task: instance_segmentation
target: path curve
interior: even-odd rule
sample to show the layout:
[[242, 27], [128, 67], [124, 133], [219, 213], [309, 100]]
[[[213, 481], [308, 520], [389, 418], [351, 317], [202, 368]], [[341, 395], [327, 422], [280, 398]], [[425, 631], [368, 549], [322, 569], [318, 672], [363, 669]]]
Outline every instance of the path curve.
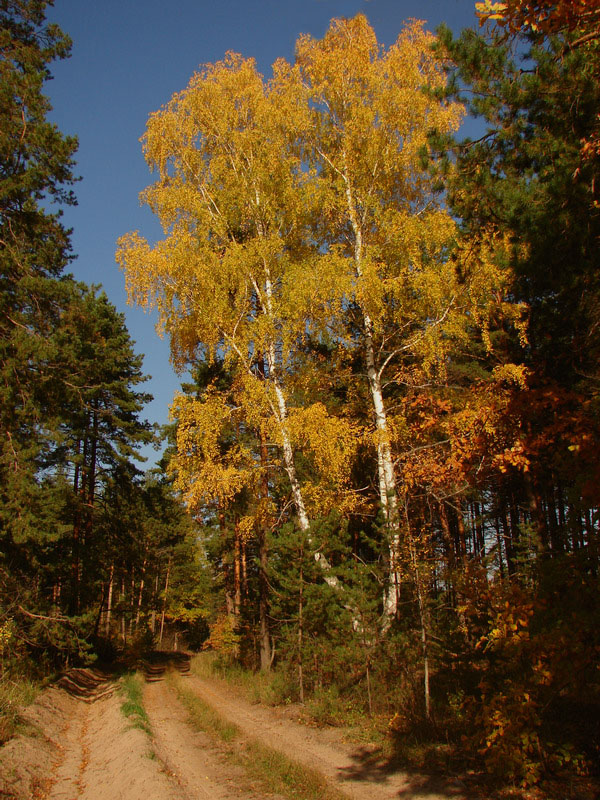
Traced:
[[311, 728], [287, 719], [275, 709], [249, 703], [243, 699], [223, 681], [193, 675], [184, 679], [179, 678], [203, 700], [228, 720], [238, 726], [246, 737], [259, 740], [300, 763], [317, 770], [353, 800], [409, 800], [413, 798], [420, 800], [467, 800], [457, 784], [440, 785], [440, 781], [419, 775], [390, 771], [387, 764], [372, 749], [342, 742], [337, 732]]

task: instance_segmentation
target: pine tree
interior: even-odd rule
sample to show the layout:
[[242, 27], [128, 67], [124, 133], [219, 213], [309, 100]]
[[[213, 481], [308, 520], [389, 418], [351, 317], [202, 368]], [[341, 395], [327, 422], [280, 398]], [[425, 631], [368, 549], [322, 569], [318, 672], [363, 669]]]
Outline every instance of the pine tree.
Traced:
[[68, 57], [71, 41], [55, 25], [46, 25], [44, 15], [47, 3], [41, 0], [2, 0], [0, 7], [0, 446], [0, 474], [4, 507], [10, 510], [3, 517], [4, 525], [12, 520], [21, 532], [31, 525], [31, 506], [36, 500], [30, 496], [36, 470], [36, 460], [44, 446], [42, 429], [46, 408], [46, 385], [53, 377], [48, 365], [51, 355], [48, 337], [57, 321], [65, 300], [65, 288], [58, 280], [70, 257], [69, 235], [60, 222], [60, 213], [47, 211], [47, 206], [52, 202], [71, 204], [75, 202], [69, 186], [73, 183], [73, 156], [77, 144], [75, 138], [63, 136], [46, 118], [50, 105], [43, 93], [43, 85], [50, 77], [49, 65], [54, 59]]

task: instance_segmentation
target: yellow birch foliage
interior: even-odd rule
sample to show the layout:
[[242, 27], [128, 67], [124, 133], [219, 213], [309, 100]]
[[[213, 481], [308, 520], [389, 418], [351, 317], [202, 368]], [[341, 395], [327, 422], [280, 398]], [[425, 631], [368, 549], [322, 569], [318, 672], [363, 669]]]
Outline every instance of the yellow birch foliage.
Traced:
[[196, 514], [202, 507], [216, 502], [225, 507], [241, 489], [252, 481], [253, 456], [237, 440], [225, 449], [220, 444], [232, 420], [232, 410], [226, 403], [223, 395], [214, 391], [209, 391], [202, 400], [182, 395], [175, 396], [171, 412], [177, 423], [177, 451], [169, 466], [175, 475], [175, 488], [181, 492], [185, 503]]
[[315, 172], [312, 200], [323, 225], [323, 240], [329, 248], [321, 254], [321, 273], [333, 284], [331, 276], [337, 274], [337, 291], [345, 301], [356, 301], [372, 322], [375, 333], [424, 352], [431, 361], [431, 333], [443, 325], [448, 332], [454, 316], [450, 312], [458, 291], [453, 269], [446, 256], [455, 234], [455, 223], [435, 199], [430, 176], [420, 165], [430, 128], [445, 132], [456, 130], [463, 115], [462, 105], [438, 101], [431, 92], [444, 86], [445, 76], [431, 49], [433, 38], [418, 21], [410, 22], [389, 50], [382, 49], [364, 15], [350, 20], [334, 20], [323, 40], [302, 36], [297, 43], [296, 66], [287, 78], [303, 84], [313, 123], [305, 152]]
[[297, 158], [291, 154], [282, 122], [288, 117], [285, 97], [274, 98], [252, 62], [230, 52], [224, 61], [208, 66], [193, 76], [187, 89], [175, 95], [167, 106], [150, 116], [142, 144], [150, 168], [157, 171], [159, 179], [144, 192], [141, 199], [157, 214], [165, 233], [165, 239], [152, 246], [136, 232], [121, 238], [116, 256], [125, 271], [130, 300], [158, 308], [161, 324], [171, 337], [173, 361], [179, 367], [199, 352], [209, 357], [219, 350], [245, 356], [252, 347], [266, 351], [275, 341], [286, 342], [285, 299], [281, 297], [282, 277], [290, 260], [290, 231], [297, 229], [298, 195]]
[[363, 436], [360, 426], [353, 421], [329, 414], [324, 404], [317, 402], [305, 408], [295, 408], [290, 411], [288, 423], [291, 439], [296, 449], [304, 454], [311, 462], [311, 478], [304, 482], [303, 489], [306, 502], [313, 516], [324, 516], [335, 508], [342, 514], [351, 512], [357, 508], [360, 502], [360, 496], [350, 488], [350, 475], [352, 462]]
[[[449, 255], [455, 239], [455, 223], [436, 199], [429, 173], [420, 166], [429, 128], [453, 132], [463, 116], [462, 105], [438, 101], [432, 93], [444, 85], [444, 72], [431, 47], [434, 38], [413, 20], [390, 49], [383, 50], [364, 16], [349, 20], [334, 20], [322, 41], [303, 36], [298, 42], [296, 63], [276, 62], [272, 81], [264, 81], [252, 61], [230, 52], [223, 61], [204, 67], [163, 109], [151, 115], [143, 141], [145, 157], [158, 178], [141, 196], [161, 221], [165, 238], [153, 245], [135, 231], [120, 239], [117, 258], [125, 271], [130, 299], [159, 311], [160, 326], [170, 336], [173, 361], [178, 368], [197, 357], [212, 359], [216, 353], [237, 364], [243, 377], [239, 400], [247, 422], [283, 446], [286, 440], [309, 452], [321, 485], [319, 501], [328, 504], [326, 486], [343, 487], [356, 437], [345, 422], [325, 415], [318, 404], [288, 413], [285, 379], [294, 365], [295, 350], [307, 335], [332, 326], [342, 342], [347, 334], [345, 316], [357, 305], [371, 337], [379, 376], [405, 354], [418, 359], [423, 370], [444, 373], [448, 350], [474, 321], [465, 310], [467, 289]], [[175, 413], [180, 422], [178, 445], [179, 485], [192, 506], [210, 497], [230, 500], [243, 484], [247, 454], [232, 448], [225, 462], [214, 454], [218, 429], [225, 421], [226, 405], [213, 397], [205, 403], [179, 397]], [[270, 364], [260, 379], [254, 364], [260, 356]], [[379, 430], [378, 437], [395, 437], [394, 431]], [[302, 437], [295, 423], [306, 416]], [[337, 437], [339, 450], [326, 438]]]

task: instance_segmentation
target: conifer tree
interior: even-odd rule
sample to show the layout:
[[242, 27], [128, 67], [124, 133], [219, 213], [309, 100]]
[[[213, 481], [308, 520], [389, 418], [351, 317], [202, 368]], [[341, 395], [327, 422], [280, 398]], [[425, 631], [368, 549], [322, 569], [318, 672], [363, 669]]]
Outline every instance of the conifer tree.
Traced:
[[49, 66], [53, 60], [68, 57], [71, 41], [57, 26], [45, 24], [45, 0], [2, 0], [0, 7], [0, 416], [0, 469], [4, 506], [11, 511], [2, 517], [4, 525], [16, 520], [21, 536], [31, 525], [31, 509], [36, 499], [27, 500], [34, 486], [35, 461], [43, 447], [43, 420], [47, 411], [47, 388], [54, 377], [47, 363], [51, 360], [49, 335], [57, 321], [68, 291], [58, 280], [70, 256], [69, 235], [60, 222], [60, 213], [46, 210], [51, 203], [75, 203], [69, 186], [74, 182], [72, 158], [77, 144], [75, 138], [63, 136], [46, 118], [50, 105], [43, 93], [43, 85], [50, 77]]

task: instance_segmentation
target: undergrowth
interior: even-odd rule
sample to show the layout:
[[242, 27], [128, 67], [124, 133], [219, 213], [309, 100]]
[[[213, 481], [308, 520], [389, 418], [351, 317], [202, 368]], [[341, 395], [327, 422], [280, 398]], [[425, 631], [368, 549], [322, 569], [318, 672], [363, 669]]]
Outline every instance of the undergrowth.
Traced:
[[7, 741], [18, 731], [20, 723], [20, 712], [22, 708], [32, 703], [40, 690], [40, 683], [27, 678], [10, 678], [3, 675], [0, 679], [0, 745]]
[[251, 671], [234, 662], [226, 663], [219, 658], [216, 653], [208, 651], [197, 655], [192, 660], [192, 672], [200, 677], [211, 678], [217, 677], [226, 680], [228, 684], [239, 689], [243, 696], [251, 703], [273, 706], [292, 703], [292, 701], [285, 682], [277, 672], [265, 673]]
[[298, 704], [296, 687], [288, 674], [283, 671], [273, 671], [268, 673], [249, 670], [234, 662], [225, 662], [212, 652], [203, 652], [192, 659], [192, 672], [200, 677], [211, 678], [218, 677], [237, 689], [248, 702], [269, 706], [296, 706], [299, 717], [321, 726], [342, 726], [348, 729], [348, 737], [360, 743], [367, 742], [385, 747], [388, 737], [388, 724], [391, 714], [366, 714], [349, 692], [343, 697], [335, 687], [322, 687], [308, 695], [304, 704]]
[[[469, 748], [469, 735], [475, 737], [472, 718], [468, 716], [469, 706], [464, 693], [452, 683], [453, 672], [448, 675], [441, 671], [436, 674], [436, 692], [432, 694], [432, 719], [426, 720], [418, 700], [418, 687], [412, 686], [410, 677], [395, 684], [389, 680], [373, 681], [377, 702], [370, 714], [352, 686], [344, 685], [343, 691], [335, 684], [309, 687], [303, 704], [298, 704], [295, 675], [284, 669], [265, 674], [251, 671], [236, 663], [226, 661], [213, 652], [199, 654], [192, 662], [192, 671], [203, 677], [218, 677], [235, 687], [248, 701], [268, 705], [293, 705], [298, 716], [318, 725], [344, 726], [346, 738], [376, 747], [378, 754], [392, 770], [399, 769], [448, 777], [458, 777], [475, 791], [485, 791], [489, 797], [537, 800], [589, 800], [597, 796], [597, 780], [590, 776], [573, 748], [563, 747], [554, 763], [546, 759], [547, 774], [532, 781], [528, 775], [520, 781], [502, 771], [504, 765], [510, 767], [506, 753], [515, 759], [522, 755], [516, 745], [503, 751], [490, 739], [487, 745], [497, 747], [498, 770], [494, 770], [481, 753]], [[529, 707], [527, 702], [519, 702], [507, 717], [512, 726], [517, 726]], [[494, 706], [481, 700], [475, 710], [481, 715], [493, 715]], [[568, 712], [564, 708], [560, 718], [564, 728]], [[530, 744], [521, 736], [522, 749]], [[586, 716], [579, 710], [578, 720]]]

